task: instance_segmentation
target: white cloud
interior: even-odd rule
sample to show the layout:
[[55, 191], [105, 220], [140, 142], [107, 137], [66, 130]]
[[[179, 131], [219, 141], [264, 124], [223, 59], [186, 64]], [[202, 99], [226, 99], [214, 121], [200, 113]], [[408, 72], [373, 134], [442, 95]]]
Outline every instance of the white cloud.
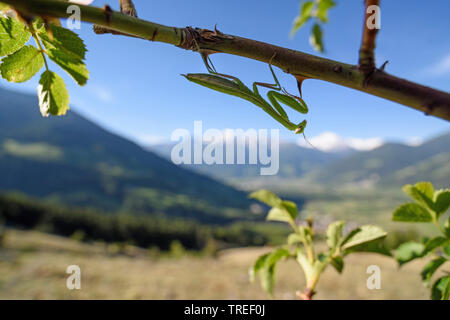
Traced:
[[[365, 151], [374, 149], [380, 146], [384, 143], [383, 139], [379, 137], [368, 138], [364, 138], [342, 137], [333, 132], [325, 132], [308, 140], [316, 148], [322, 151], [329, 152], [335, 152], [348, 150], [353, 149], [361, 151]], [[298, 144], [303, 147], [312, 148], [303, 138], [299, 138]]]
[[410, 146], [420, 146], [424, 142], [423, 138], [419, 137], [410, 137], [405, 141], [405, 145], [406, 144]]
[[145, 134], [140, 136], [139, 135], [138, 140], [144, 145], [156, 145], [163, 144], [171, 142], [170, 141], [168, 137], [156, 135], [149, 134]]
[[432, 66], [424, 70], [424, 74], [430, 76], [440, 76], [445, 75], [450, 73], [450, 53], [437, 62]]
[[91, 84], [87, 86], [87, 87], [92, 94], [99, 100], [105, 103], [109, 103], [113, 101], [114, 100], [114, 96], [111, 90], [111, 89], [101, 85]]

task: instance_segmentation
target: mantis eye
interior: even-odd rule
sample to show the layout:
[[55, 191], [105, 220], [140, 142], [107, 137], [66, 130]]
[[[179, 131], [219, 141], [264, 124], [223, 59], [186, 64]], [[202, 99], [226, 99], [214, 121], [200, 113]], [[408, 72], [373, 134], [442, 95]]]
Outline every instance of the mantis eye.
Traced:
[[295, 130], [295, 134], [299, 134], [303, 133], [307, 123], [307, 121], [305, 120], [301, 122]]
[[299, 134], [303, 132], [304, 131], [304, 127], [301, 126], [295, 129], [295, 134]]

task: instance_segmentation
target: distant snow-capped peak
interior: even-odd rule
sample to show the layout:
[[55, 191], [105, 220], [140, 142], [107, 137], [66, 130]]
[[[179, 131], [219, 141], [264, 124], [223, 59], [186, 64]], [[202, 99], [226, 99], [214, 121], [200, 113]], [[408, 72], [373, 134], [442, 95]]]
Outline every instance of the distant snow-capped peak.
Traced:
[[[333, 132], [325, 132], [321, 134], [308, 139], [313, 146], [318, 149], [325, 152], [340, 152], [353, 150], [362, 151], [366, 151], [374, 149], [384, 144], [383, 139], [379, 137], [365, 138], [342, 137], [337, 134]], [[307, 143], [302, 136], [297, 142], [300, 146], [308, 148], [312, 148], [312, 146]]]

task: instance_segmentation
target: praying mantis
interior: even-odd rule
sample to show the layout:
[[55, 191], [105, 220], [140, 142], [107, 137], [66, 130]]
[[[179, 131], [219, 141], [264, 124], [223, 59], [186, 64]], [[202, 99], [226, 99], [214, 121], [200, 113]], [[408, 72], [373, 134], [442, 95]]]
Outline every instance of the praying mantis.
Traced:
[[[304, 134], [304, 130], [308, 122], [305, 120], [298, 124], [295, 124], [290, 121], [287, 114], [280, 104], [281, 103], [303, 114], [308, 113], [308, 107], [302, 98], [293, 95], [287, 92], [280, 84], [272, 67], [272, 61], [276, 55], [273, 55], [269, 62], [269, 67], [274, 79], [275, 84], [270, 84], [259, 82], [253, 82], [253, 92], [239, 79], [233, 76], [217, 73], [214, 67], [210, 65], [208, 56], [202, 54], [203, 59], [209, 74], [200, 73], [196, 74], [189, 74], [183, 75], [187, 80], [217, 91], [242, 98], [254, 104], [262, 109], [286, 128], [296, 134]], [[268, 99], [270, 103], [265, 100], [258, 91], [258, 86], [271, 89], [267, 94]]]

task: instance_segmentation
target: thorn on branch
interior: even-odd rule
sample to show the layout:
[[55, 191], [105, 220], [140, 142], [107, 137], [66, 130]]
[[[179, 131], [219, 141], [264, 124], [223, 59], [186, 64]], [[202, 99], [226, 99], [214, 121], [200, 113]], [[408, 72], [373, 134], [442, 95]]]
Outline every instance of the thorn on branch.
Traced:
[[380, 71], [384, 72], [385, 70], [386, 65], [390, 62], [389, 61], [388, 59], [387, 61], [385, 61], [379, 69]]

